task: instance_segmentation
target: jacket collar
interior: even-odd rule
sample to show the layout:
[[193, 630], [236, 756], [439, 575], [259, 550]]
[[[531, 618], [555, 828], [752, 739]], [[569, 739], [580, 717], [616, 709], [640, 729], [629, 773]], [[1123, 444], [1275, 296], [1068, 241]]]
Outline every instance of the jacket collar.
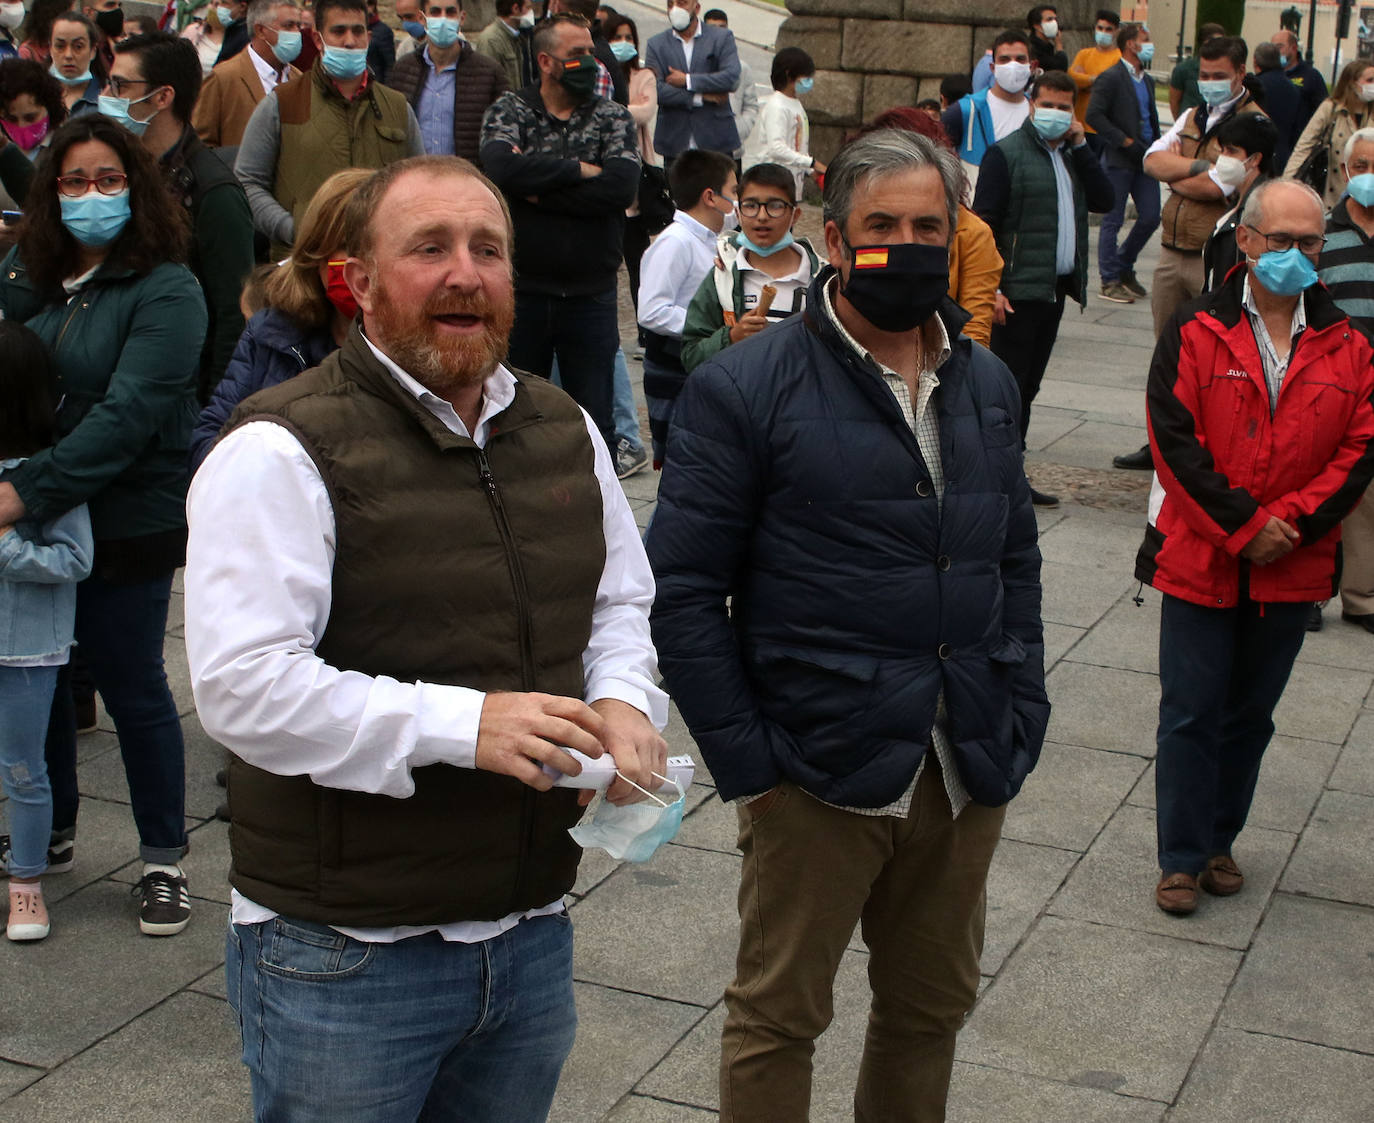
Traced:
[[[1242, 294], [1248, 268], [1243, 259], [1227, 273], [1221, 286], [1211, 292], [1205, 308], [1207, 315], [1227, 334], [1241, 325], [1243, 315]], [[1336, 305], [1325, 285], [1319, 282], [1306, 289], [1303, 295], [1303, 308], [1309, 334], [1320, 334], [1349, 324], [1349, 318]]]
[[547, 108], [542, 97], [539, 80], [518, 90], [516, 96], [532, 108], [535, 112], [560, 126], [566, 126], [583, 117], [590, 117], [595, 108], [597, 102], [604, 99], [593, 96], [574, 106], [571, 116], [566, 120], [554, 116]]

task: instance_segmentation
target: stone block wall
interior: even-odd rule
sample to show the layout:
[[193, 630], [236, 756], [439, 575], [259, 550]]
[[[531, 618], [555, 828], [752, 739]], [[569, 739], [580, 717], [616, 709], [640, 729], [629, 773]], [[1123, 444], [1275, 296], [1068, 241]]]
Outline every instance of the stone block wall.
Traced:
[[[790, 16], [779, 29], [775, 47], [799, 46], [813, 56], [817, 69], [814, 91], [803, 100], [811, 123], [811, 150], [823, 163], [829, 160], [849, 133], [884, 110], [937, 96], [941, 79], [951, 73], [969, 73], [999, 31], [1008, 27], [1023, 28], [1030, 0], [892, 0], [786, 0]], [[1058, 9], [1069, 59], [1091, 39], [1092, 18], [1098, 3], [1070, 0]]]

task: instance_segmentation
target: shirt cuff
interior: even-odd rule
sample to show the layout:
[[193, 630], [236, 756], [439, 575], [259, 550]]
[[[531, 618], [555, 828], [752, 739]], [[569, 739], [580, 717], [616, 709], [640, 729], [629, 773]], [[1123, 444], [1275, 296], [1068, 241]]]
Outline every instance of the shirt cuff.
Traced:
[[668, 705], [666, 695], [656, 687], [647, 689], [621, 679], [607, 678], [588, 686], [586, 697], [588, 704], [604, 699], [614, 699], [632, 706], [648, 717], [654, 727], [660, 731], [666, 726], [668, 717]]
[[704, 100], [701, 94], [693, 94], [693, 106], [699, 108], [704, 105]]
[[420, 694], [416, 720], [415, 743], [409, 758], [410, 767], [414, 768], [436, 763], [445, 763], [459, 767], [476, 768], [475, 757], [481, 715], [486, 696], [485, 692], [463, 687], [421, 683], [416, 686]]

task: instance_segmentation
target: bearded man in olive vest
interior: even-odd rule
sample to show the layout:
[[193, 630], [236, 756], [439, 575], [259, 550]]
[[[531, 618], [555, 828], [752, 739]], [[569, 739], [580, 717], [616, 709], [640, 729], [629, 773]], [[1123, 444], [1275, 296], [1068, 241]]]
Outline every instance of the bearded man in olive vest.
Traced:
[[[1160, 337], [1176, 308], [1202, 294], [1205, 276], [1203, 247], [1222, 216], [1236, 205], [1241, 179], [1232, 180], [1218, 173], [1216, 161], [1223, 154], [1216, 134], [1221, 125], [1241, 114], [1262, 112], [1244, 87], [1248, 48], [1243, 38], [1220, 36], [1208, 40], [1200, 49], [1198, 86], [1205, 103], [1181, 114], [1172, 127], [1146, 150], [1144, 172], [1169, 186], [1170, 194], [1162, 210], [1160, 255], [1150, 294], [1155, 337]], [[1131, 453], [1113, 457], [1115, 467], [1143, 469], [1154, 467], [1148, 444]]]
[[298, 222], [319, 186], [334, 173], [349, 168], [380, 168], [404, 158], [425, 153], [417, 119], [401, 94], [382, 85], [367, 69], [368, 15], [365, 0], [315, 0], [313, 36], [321, 55], [309, 70], [279, 85], [260, 101], [245, 127], [234, 169], [245, 189], [257, 231], [270, 241], [273, 261], [289, 254]]
[[581, 768], [560, 746], [613, 757], [621, 775], [607, 795], [618, 804], [665, 769], [665, 705], [647, 625], [654, 582], [609, 454], [589, 417], [560, 390], [502, 364], [514, 313], [510, 216], [499, 192], [466, 161], [432, 155], [390, 165], [358, 189], [347, 212], [347, 281], [362, 312], [342, 347], [317, 368], [245, 400], [198, 472], [188, 504], [187, 646], [202, 724], [234, 754], [229, 770], [233, 901], [226, 970], [258, 1118], [331, 1121], [359, 1119], [545, 1119], [574, 1032], [570, 924], [564, 905], [581, 853], [567, 832], [580, 815], [578, 793], [551, 783]]

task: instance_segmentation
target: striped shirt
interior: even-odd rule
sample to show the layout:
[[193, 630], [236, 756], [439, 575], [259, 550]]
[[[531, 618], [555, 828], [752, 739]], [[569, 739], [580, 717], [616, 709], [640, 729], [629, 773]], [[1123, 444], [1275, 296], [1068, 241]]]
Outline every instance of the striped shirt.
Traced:
[[1327, 239], [1318, 263], [1319, 275], [1339, 309], [1353, 319], [1374, 322], [1374, 244], [1361, 228], [1350, 219], [1347, 209], [1350, 200], [1344, 198], [1333, 209], [1328, 219], [1326, 231]]

